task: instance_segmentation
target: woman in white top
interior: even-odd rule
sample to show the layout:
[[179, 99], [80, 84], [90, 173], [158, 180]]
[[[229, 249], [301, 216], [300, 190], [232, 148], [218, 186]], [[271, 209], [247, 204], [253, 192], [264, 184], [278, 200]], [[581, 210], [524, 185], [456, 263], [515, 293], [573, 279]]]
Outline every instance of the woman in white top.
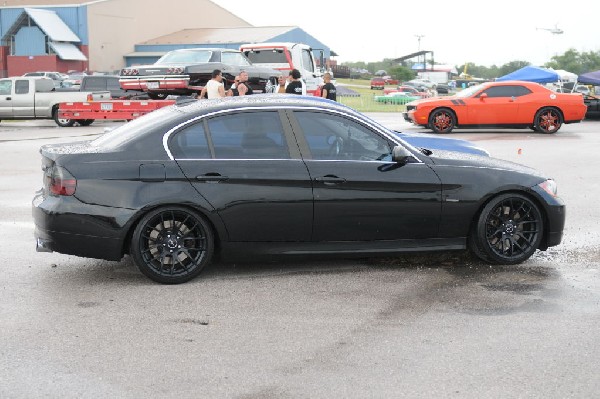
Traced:
[[208, 81], [204, 88], [202, 90], [200, 94], [200, 98], [202, 98], [206, 95], [208, 99], [211, 99], [225, 97], [224, 85], [222, 84], [223, 76], [221, 70], [215, 69], [212, 73], [212, 79]]

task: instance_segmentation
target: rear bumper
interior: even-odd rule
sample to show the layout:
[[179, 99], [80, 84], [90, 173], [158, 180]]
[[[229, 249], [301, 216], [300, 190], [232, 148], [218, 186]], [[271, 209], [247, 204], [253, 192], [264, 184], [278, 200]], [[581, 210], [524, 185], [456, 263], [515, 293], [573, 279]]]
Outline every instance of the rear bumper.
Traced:
[[120, 87], [124, 90], [162, 91], [179, 90], [186, 90], [189, 86], [189, 76], [182, 76], [178, 75], [176, 76], [149, 76], [127, 77], [121, 77], [119, 80]]
[[35, 225], [34, 234], [36, 241], [36, 251], [41, 252], [54, 252], [85, 257], [117, 261], [124, 256], [127, 225], [136, 211], [118, 208], [110, 208], [81, 203], [75, 198], [66, 198], [44, 197], [39, 191], [32, 201], [32, 213]]

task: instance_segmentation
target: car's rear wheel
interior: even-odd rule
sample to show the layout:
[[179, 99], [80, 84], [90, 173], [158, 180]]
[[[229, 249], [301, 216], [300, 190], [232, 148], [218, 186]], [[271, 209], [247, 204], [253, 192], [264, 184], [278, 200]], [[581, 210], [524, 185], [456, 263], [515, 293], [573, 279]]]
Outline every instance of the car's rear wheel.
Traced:
[[549, 134], [557, 132], [561, 127], [563, 122], [561, 113], [558, 109], [550, 107], [546, 107], [541, 109], [536, 113], [534, 121], [534, 125], [537, 131], [541, 133]]
[[53, 118], [56, 124], [61, 127], [70, 127], [74, 125], [75, 121], [76, 120], [71, 119], [59, 118], [59, 115], [58, 108], [56, 108], [53, 113]]
[[456, 119], [453, 112], [448, 109], [443, 108], [435, 110], [430, 114], [429, 121], [429, 127], [436, 133], [448, 133], [452, 131], [456, 123]]
[[176, 284], [188, 281], [198, 276], [202, 270], [211, 260], [214, 249], [214, 238], [211, 228], [202, 216], [196, 212], [186, 208], [174, 206], [156, 209], [144, 216], [134, 230], [131, 245], [131, 254], [136, 264], [142, 273], [154, 281], [165, 284]]
[[469, 238], [470, 248], [475, 255], [488, 262], [507, 265], [520, 263], [526, 260], [536, 251], [542, 239], [544, 223], [540, 210], [534, 202], [521, 194], [512, 193], [500, 195], [493, 199], [484, 207], [477, 220]]

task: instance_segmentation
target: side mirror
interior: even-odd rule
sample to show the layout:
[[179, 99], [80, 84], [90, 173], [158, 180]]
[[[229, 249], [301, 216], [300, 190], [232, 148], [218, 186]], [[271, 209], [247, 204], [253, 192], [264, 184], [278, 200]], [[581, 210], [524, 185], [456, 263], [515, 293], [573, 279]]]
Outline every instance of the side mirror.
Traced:
[[398, 145], [393, 148], [392, 153], [392, 161], [402, 165], [406, 164], [411, 160], [413, 156], [411, 152], [410, 152], [405, 148], [402, 146]]
[[483, 93], [479, 96], [480, 100], [481, 101], [482, 101], [488, 97], [487, 93]]

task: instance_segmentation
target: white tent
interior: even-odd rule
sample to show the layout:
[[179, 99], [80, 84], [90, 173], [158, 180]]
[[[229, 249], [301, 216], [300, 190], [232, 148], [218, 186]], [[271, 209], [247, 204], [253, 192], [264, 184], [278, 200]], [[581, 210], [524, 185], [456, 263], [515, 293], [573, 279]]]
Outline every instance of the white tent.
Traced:
[[567, 71], [565, 70], [553, 70], [560, 76], [560, 80], [564, 83], [569, 82], [576, 82], [578, 78], [578, 75]]

